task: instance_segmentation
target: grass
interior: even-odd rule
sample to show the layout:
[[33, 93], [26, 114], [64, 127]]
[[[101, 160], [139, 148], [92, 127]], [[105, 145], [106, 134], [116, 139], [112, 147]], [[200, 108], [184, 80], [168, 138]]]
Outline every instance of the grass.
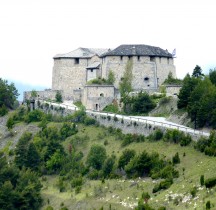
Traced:
[[[161, 156], [171, 160], [171, 159], [178, 151], [181, 162], [177, 166], [180, 176], [174, 180], [174, 184], [167, 190], [161, 191], [155, 194], [151, 193], [156, 182], [160, 180], [153, 180], [150, 178], [140, 178], [132, 180], [119, 179], [105, 180], [105, 184], [98, 180], [88, 180], [86, 179], [80, 193], [76, 194], [75, 189], [71, 189], [68, 183], [66, 192], [59, 192], [59, 191], [56, 185], [58, 178], [57, 176], [47, 176], [46, 181], [42, 181], [44, 187], [43, 188], [42, 193], [44, 200], [43, 210], [48, 204], [49, 199], [49, 204], [55, 208], [53, 209], [60, 209], [60, 204], [63, 203], [69, 209], [97, 209], [97, 210], [103, 206], [105, 210], [109, 208], [110, 203], [112, 208], [120, 210], [127, 209], [132, 209], [128, 206], [134, 206], [144, 191], [149, 193], [151, 197], [149, 204], [156, 208], [160, 206], [166, 206], [168, 210], [171, 209], [192, 209], [196, 208], [201, 210], [205, 205], [206, 201], [210, 200], [212, 204], [216, 207], [216, 203], [215, 199], [216, 193], [216, 187], [209, 191], [205, 188], [200, 188], [200, 176], [204, 175], [206, 179], [215, 176], [216, 166], [216, 158], [207, 156], [195, 150], [192, 145], [185, 147], [161, 141], [157, 142], [153, 142], [133, 143], [123, 148], [121, 146], [121, 141], [115, 138], [115, 136], [109, 133], [108, 130], [101, 127], [86, 126], [78, 125], [79, 131], [76, 135], [68, 138], [64, 143], [65, 148], [73, 140], [78, 138], [85, 139], [76, 145], [76, 150], [84, 152], [84, 162], [92, 144], [98, 144], [103, 145], [106, 139], [108, 143], [105, 147], [108, 155], [114, 154], [119, 157], [125, 148], [135, 149], [137, 153], [141, 152], [145, 150], [150, 153], [153, 152], [158, 152]], [[180, 202], [177, 206], [178, 199], [173, 197], [177, 196], [184, 200], [187, 196], [190, 197], [190, 192], [195, 185], [199, 189], [195, 197], [187, 202]], [[85, 140], [88, 135], [90, 137]]]

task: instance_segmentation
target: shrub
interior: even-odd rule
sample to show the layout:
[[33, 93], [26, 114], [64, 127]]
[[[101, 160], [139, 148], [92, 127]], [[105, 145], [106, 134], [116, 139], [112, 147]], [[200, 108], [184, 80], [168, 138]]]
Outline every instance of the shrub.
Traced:
[[95, 125], [96, 124], [96, 120], [92, 118], [86, 116], [84, 120], [84, 124], [88, 126], [89, 125]]
[[76, 134], [78, 131], [75, 124], [70, 122], [64, 122], [62, 127], [61, 128], [59, 132], [60, 132], [61, 139], [63, 140], [72, 135]]
[[180, 141], [180, 145], [182, 146], [186, 146], [190, 144], [192, 140], [191, 136], [188, 134], [186, 135], [188, 136], [183, 136], [181, 140]]
[[109, 104], [111, 105], [108, 105], [102, 110], [106, 112], [118, 113], [119, 112], [118, 105], [116, 104]]
[[155, 193], [163, 189], [167, 189], [172, 185], [173, 181], [172, 179], [167, 179], [163, 181], [162, 181], [158, 184], [155, 185], [152, 192]]
[[106, 151], [105, 147], [98, 145], [93, 145], [91, 148], [87, 157], [87, 161], [86, 162], [89, 167], [92, 167], [97, 170], [101, 169], [104, 162], [106, 158]]
[[197, 188], [195, 187], [193, 187], [190, 192], [193, 198], [195, 197], [197, 192]]
[[180, 160], [178, 152], [173, 156], [172, 160], [173, 164], [177, 164], [180, 163]]
[[135, 155], [136, 154], [135, 150], [129, 149], [127, 149], [123, 151], [122, 154], [119, 159], [118, 164], [118, 168], [123, 168], [124, 170], [124, 168], [130, 161]]
[[206, 188], [211, 188], [215, 186], [216, 184], [216, 177], [212, 177], [214, 178], [210, 178], [205, 180], [205, 184]]
[[6, 125], [9, 130], [12, 129], [15, 123], [12, 117], [9, 117], [7, 121]]
[[163, 138], [163, 132], [159, 129], [157, 129], [154, 131], [155, 132], [150, 135], [148, 136], [150, 137], [148, 137], [150, 141], [157, 141]]
[[55, 96], [56, 102], [62, 103], [63, 102], [62, 97], [62, 95], [60, 91], [57, 91], [57, 92]]
[[0, 108], [0, 116], [3, 116], [7, 114], [8, 112], [8, 111], [7, 107], [3, 104]]
[[42, 111], [38, 110], [34, 110], [30, 112], [29, 112], [25, 118], [25, 122], [29, 123], [32, 122], [37, 122], [41, 121], [44, 115], [44, 113]]
[[71, 182], [71, 187], [73, 188], [79, 186], [81, 186], [83, 184], [83, 180], [82, 177], [76, 177], [78, 178], [73, 178]]
[[200, 185], [203, 186], [205, 184], [204, 175], [201, 175], [200, 178]]
[[211, 209], [211, 205], [210, 201], [207, 201], [206, 204], [206, 210], [207, 210]]

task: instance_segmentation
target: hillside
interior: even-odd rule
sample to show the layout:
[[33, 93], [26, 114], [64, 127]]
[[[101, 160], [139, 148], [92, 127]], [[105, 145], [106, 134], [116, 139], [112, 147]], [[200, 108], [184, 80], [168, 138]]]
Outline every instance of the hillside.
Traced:
[[[89, 172], [82, 172], [82, 183], [80, 187], [74, 187], [74, 176], [73, 167], [69, 166], [68, 171], [64, 172], [58, 169], [42, 175], [40, 179], [43, 186], [41, 192], [43, 200], [42, 209], [47, 209], [47, 206], [51, 206], [55, 209], [60, 209], [64, 207], [68, 209], [102, 209], [126, 209], [133, 209], [137, 204], [143, 192], [148, 192], [150, 196], [149, 203], [153, 208], [157, 209], [163, 205], [167, 210], [176, 209], [205, 209], [206, 201], [211, 201], [212, 209], [216, 206], [215, 200], [216, 188], [206, 189], [204, 186], [200, 187], [200, 176], [204, 175], [205, 179], [214, 177], [216, 168], [215, 161], [215, 157], [209, 157], [195, 150], [192, 143], [188, 146], [183, 147], [177, 144], [162, 140], [153, 142], [150, 138], [140, 142], [136, 142], [133, 140], [123, 146], [122, 144], [125, 140], [115, 130], [94, 125], [85, 125], [82, 123], [77, 123], [77, 132], [61, 141], [67, 156], [70, 145], [72, 145], [72, 150], [77, 154], [81, 154], [81, 163], [85, 165], [92, 146], [96, 144], [104, 147], [108, 157], [115, 156], [115, 162], [112, 175], [104, 179], [99, 175], [96, 179], [89, 178]], [[153, 187], [164, 179], [153, 179], [148, 176], [126, 178], [125, 173], [123, 173], [119, 176], [113, 176], [118, 164], [119, 159], [125, 149], [135, 150], [137, 155], [142, 153], [145, 149], [149, 154], [156, 151], [162, 159], [171, 161], [174, 155], [178, 152], [180, 159], [180, 163], [173, 166], [179, 173], [179, 177], [173, 179], [173, 183], [168, 189], [162, 190], [156, 193], [152, 193]], [[21, 135], [27, 130], [35, 134], [42, 128], [38, 128], [39, 122], [29, 123], [20, 122], [14, 126], [13, 130], [9, 132], [5, 129], [1, 129], [1, 148], [7, 156], [13, 159], [13, 149]], [[58, 131], [63, 126], [63, 122], [55, 122], [61, 120], [57, 119], [47, 124], [48, 129], [55, 127]], [[7, 117], [0, 117], [1, 126], [4, 128]], [[38, 145], [34, 137], [31, 141]]]

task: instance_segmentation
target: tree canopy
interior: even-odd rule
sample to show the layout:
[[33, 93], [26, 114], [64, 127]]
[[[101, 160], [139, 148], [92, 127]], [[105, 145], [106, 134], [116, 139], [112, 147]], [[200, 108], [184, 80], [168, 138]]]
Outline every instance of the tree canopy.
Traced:
[[[14, 87], [14, 83], [8, 84], [8, 81], [6, 80], [4, 80], [0, 78], [0, 109], [4, 108], [5, 107], [11, 109], [13, 108], [16, 100], [18, 96], [19, 95], [17, 90], [15, 86]], [[2, 113], [1, 115], [3, 115]]]

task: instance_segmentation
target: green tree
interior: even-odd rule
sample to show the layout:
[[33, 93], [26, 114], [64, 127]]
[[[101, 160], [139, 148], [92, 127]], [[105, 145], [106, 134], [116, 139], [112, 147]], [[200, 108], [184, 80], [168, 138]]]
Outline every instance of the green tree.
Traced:
[[201, 175], [200, 178], [200, 185], [203, 186], [204, 186], [205, 182], [204, 175]]
[[99, 170], [101, 169], [106, 158], [106, 151], [105, 147], [98, 145], [93, 145], [90, 149], [90, 150], [87, 157], [87, 162], [86, 162], [88, 166], [93, 168]]
[[34, 144], [34, 143], [31, 142], [29, 145], [27, 153], [26, 167], [28, 167], [35, 171], [37, 171], [40, 163], [40, 156]]
[[116, 157], [113, 155], [112, 156], [107, 158], [104, 163], [103, 166], [102, 170], [103, 170], [104, 177], [108, 177], [111, 173], [114, 167]]
[[135, 150], [129, 149], [127, 149], [123, 151], [122, 154], [119, 159], [118, 164], [118, 168], [123, 168], [124, 170], [124, 168], [130, 161], [135, 155], [136, 154]]
[[189, 98], [190, 98], [192, 92], [198, 83], [199, 80], [193, 77], [190, 77], [190, 76], [188, 73], [183, 80], [183, 85], [181, 89], [180, 90], [178, 97], [179, 99], [177, 105], [179, 109], [184, 108], [186, 108], [189, 102]]
[[0, 77], [0, 107], [1, 109], [4, 104], [7, 108], [13, 109], [15, 102], [19, 94], [18, 93], [17, 89], [15, 88], [14, 83], [8, 84], [8, 81], [6, 80], [2, 80]]
[[211, 80], [212, 84], [216, 85], [216, 66], [214, 69], [210, 69], [209, 74], [209, 79]]
[[119, 90], [123, 101], [124, 103], [124, 98], [128, 96], [128, 95], [132, 90], [132, 83], [133, 75], [132, 70], [133, 66], [133, 62], [130, 58], [130, 60], [128, 60], [126, 65], [124, 73], [120, 83], [119, 84]]
[[19, 177], [17, 181], [16, 191], [21, 195], [21, 199], [19, 200], [20, 204], [18, 204], [23, 206], [21, 207], [19, 208], [21, 209], [28, 209], [37, 210], [41, 206], [42, 202], [40, 191], [42, 187], [38, 175], [34, 172], [29, 169], [27, 169], [23, 168], [20, 172]]
[[177, 164], [180, 163], [180, 160], [178, 152], [173, 156], [172, 160], [173, 164]]
[[115, 76], [113, 71], [111, 69], [108, 74], [108, 79], [107, 80], [108, 84], [114, 84], [115, 80]]
[[10, 131], [12, 129], [15, 123], [12, 117], [9, 117], [6, 124], [7, 127]]
[[62, 168], [64, 160], [65, 160], [64, 155], [66, 155], [59, 150], [57, 150], [46, 163], [46, 165], [47, 169], [55, 171], [57, 171]]
[[15, 150], [15, 163], [17, 167], [22, 168], [22, 166], [26, 166], [27, 160], [27, 155], [29, 142], [32, 136], [32, 133], [26, 132], [21, 136], [21, 137], [18, 142]]
[[202, 70], [200, 66], [196, 65], [196, 66], [193, 71], [192, 76], [196, 78], [203, 77], [204, 75], [202, 72]]
[[55, 96], [56, 102], [61, 103], [63, 102], [62, 95], [60, 91], [57, 91], [57, 92]]

